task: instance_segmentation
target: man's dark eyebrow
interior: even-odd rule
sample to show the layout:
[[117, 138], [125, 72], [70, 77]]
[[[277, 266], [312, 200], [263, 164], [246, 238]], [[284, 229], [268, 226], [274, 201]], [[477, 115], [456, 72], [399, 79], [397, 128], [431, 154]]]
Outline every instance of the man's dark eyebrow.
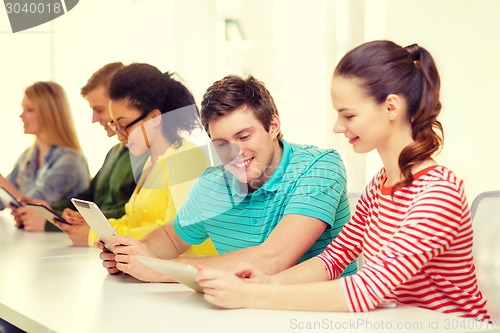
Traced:
[[[233, 135], [233, 137], [237, 137], [239, 135], [243, 132], [253, 129], [253, 127], [249, 127], [245, 128], [239, 131]], [[227, 140], [220, 138], [212, 138], [212, 141], [227, 141]]]
[[247, 127], [249, 128], [245, 128], [234, 134], [233, 137], [235, 137], [239, 135], [243, 132], [253, 129], [253, 127]]

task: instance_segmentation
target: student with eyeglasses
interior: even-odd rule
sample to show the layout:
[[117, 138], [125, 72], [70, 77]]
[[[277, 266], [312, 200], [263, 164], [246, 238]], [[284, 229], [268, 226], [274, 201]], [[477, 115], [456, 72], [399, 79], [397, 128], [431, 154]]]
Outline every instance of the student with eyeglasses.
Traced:
[[[182, 204], [192, 183], [209, 164], [202, 150], [185, 138], [184, 133], [190, 133], [201, 127], [197, 108], [193, 96], [183, 84], [173, 78], [171, 73], [162, 73], [154, 66], [142, 63], [134, 63], [117, 70], [111, 81], [109, 90], [110, 102], [109, 106], [111, 120], [108, 125], [117, 135], [119, 140], [128, 148], [133, 166], [136, 158], [141, 159], [146, 154], [147, 158], [141, 172], [136, 175], [137, 183], [131, 197], [125, 205], [125, 213], [122, 217], [108, 219], [120, 235], [126, 235], [138, 239], [173, 218]], [[92, 246], [99, 237], [85, 224], [77, 227], [53, 221], [59, 227], [69, 235], [79, 233], [78, 239], [85, 239], [85, 244], [77, 244]], [[217, 253], [210, 240], [192, 247], [184, 255], [213, 255]]]
[[[70, 198], [88, 186], [90, 177], [87, 162], [82, 152], [73, 121], [69, 103], [65, 91], [59, 84], [49, 81], [38, 81], [26, 88], [22, 102], [22, 112], [20, 116], [23, 122], [25, 134], [30, 134], [35, 136], [34, 144], [25, 150], [18, 159], [11, 173], [6, 177], [0, 176], [0, 185], [22, 201], [27, 201], [27, 197], [43, 200], [49, 203], [53, 203], [62, 199]], [[16, 220], [16, 226], [27, 231], [40, 231], [40, 226], [25, 222], [19, 217], [30, 212], [29, 208], [23, 206], [19, 208], [14, 208], [12, 212]]]
[[123, 136], [127, 137], [128, 133], [127, 129], [131, 127], [148, 116], [148, 113], [144, 113], [128, 124], [124, 126], [120, 126], [115, 123], [113, 122], [115, 121], [110, 121], [106, 124], [116, 133], [120, 133]]
[[[109, 218], [121, 217], [125, 213], [124, 206], [129, 199], [136, 185], [130, 161], [128, 150], [123, 143], [118, 143], [110, 149], [106, 156], [102, 166], [92, 179], [88, 187], [74, 196], [80, 199], [92, 201], [99, 205], [105, 216]], [[108, 125], [110, 120], [109, 109], [109, 85], [113, 74], [119, 69], [125, 66], [120, 62], [115, 62], [104, 65], [93, 74], [81, 89], [81, 96], [86, 99], [92, 111], [91, 122], [100, 124], [106, 132], [108, 137], [115, 136], [115, 132]], [[58, 201], [51, 204], [38, 200], [30, 200], [32, 202], [42, 204], [62, 214], [65, 219], [75, 225], [86, 225], [86, 223], [76, 210], [70, 199]], [[15, 216], [26, 224], [34, 226], [41, 231], [62, 231], [56, 226], [28, 209], [22, 208]], [[87, 237], [82, 237], [75, 226], [74, 233], [68, 235], [75, 245], [87, 245]]]

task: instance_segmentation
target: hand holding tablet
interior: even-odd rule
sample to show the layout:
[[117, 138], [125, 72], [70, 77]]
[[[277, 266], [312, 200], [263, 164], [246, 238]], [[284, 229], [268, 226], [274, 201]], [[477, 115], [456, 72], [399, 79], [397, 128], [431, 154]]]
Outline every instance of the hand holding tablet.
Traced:
[[110, 238], [117, 233], [113, 227], [105, 216], [99, 208], [94, 202], [87, 201], [75, 198], [70, 199], [84, 219], [85, 221], [90, 227], [97, 235], [105, 245], [107, 249], [111, 251], [112, 247], [110, 243]]

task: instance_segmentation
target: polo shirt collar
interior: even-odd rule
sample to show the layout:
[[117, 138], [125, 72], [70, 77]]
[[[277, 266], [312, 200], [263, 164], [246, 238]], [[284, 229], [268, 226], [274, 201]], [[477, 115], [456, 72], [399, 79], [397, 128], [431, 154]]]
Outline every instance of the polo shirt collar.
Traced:
[[259, 192], [263, 191], [268, 192], [276, 192], [280, 183], [281, 183], [285, 172], [290, 162], [292, 156], [292, 152], [290, 144], [284, 140], [282, 140], [282, 154], [280, 162], [271, 176], [262, 186], [254, 192]]

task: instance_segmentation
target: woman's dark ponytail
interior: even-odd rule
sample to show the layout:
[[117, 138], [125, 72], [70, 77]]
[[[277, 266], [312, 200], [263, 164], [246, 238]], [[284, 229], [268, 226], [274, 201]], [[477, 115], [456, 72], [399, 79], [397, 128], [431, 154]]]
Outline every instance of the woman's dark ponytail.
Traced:
[[441, 111], [440, 94], [440, 78], [434, 60], [427, 50], [415, 44], [405, 47], [409, 54], [410, 61], [412, 61], [417, 70], [415, 74], [421, 76], [421, 93], [420, 102], [417, 108], [409, 111], [409, 115], [412, 128], [412, 136], [414, 141], [403, 149], [399, 157], [399, 166], [404, 179], [394, 186], [404, 186], [408, 185], [412, 182], [413, 178], [411, 171], [413, 166], [430, 158], [439, 151], [443, 143], [443, 137], [444, 133], [441, 123], [436, 119]]

